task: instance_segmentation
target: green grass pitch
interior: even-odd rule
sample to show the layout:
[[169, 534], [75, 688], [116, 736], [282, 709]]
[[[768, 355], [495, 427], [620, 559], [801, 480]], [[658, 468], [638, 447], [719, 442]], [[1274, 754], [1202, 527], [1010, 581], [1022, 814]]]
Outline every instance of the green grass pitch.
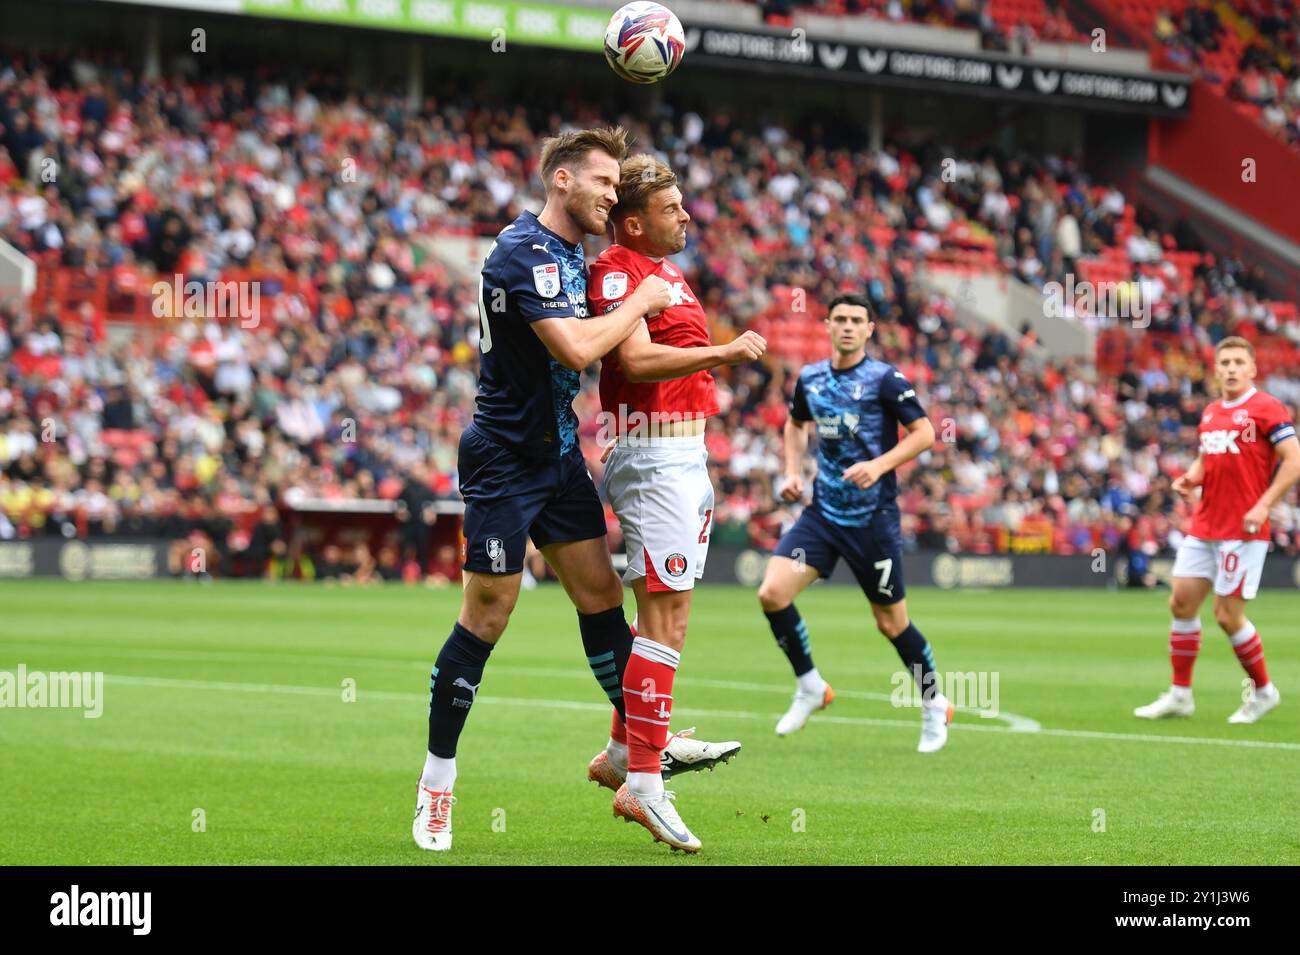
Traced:
[[792, 691], [792, 678], [750, 591], [713, 585], [699, 588], [676, 695], [675, 728], [697, 725], [701, 738], [743, 740], [745, 750], [727, 767], [674, 780], [683, 817], [705, 844], [700, 855], [687, 859], [611, 816], [611, 794], [586, 781], [586, 763], [604, 744], [609, 712], [584, 661], [572, 609], [554, 585], [523, 594], [510, 629], [494, 654], [460, 746], [454, 850], [448, 855], [419, 852], [409, 838], [415, 784], [425, 748], [428, 670], [458, 608], [458, 590], [326, 588], [283, 584], [0, 582], [0, 671], [103, 671], [104, 713], [94, 720], [73, 709], [1, 709], [0, 863], [59, 864], [1057, 864], [1255, 864], [1300, 862], [1300, 808], [1293, 797], [1300, 759], [1300, 593], [1265, 592], [1252, 607], [1284, 705], [1253, 727], [1225, 723], [1240, 698], [1242, 673], [1207, 609], [1194, 719], [1150, 724], [1129, 715], [1168, 683], [1166, 593], [912, 591], [909, 606], [944, 672], [997, 672], [1001, 719], [960, 711], [946, 751], [918, 755], [919, 713], [888, 700], [899, 664], [855, 590], [818, 586], [800, 600], [819, 667], [842, 695], [801, 733], [779, 740], [772, 730]]

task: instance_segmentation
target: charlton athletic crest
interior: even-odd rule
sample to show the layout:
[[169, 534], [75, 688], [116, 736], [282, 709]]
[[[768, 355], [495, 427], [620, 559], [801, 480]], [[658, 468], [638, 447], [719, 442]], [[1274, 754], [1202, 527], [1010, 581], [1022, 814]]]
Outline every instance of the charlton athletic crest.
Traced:
[[499, 558], [503, 550], [503, 543], [501, 539], [496, 537], [490, 537], [486, 542], [486, 550], [489, 560], [495, 561]]
[[687, 568], [687, 562], [685, 556], [679, 553], [675, 553], [668, 556], [665, 561], [664, 566], [666, 573], [670, 576], [675, 578], [683, 575]]

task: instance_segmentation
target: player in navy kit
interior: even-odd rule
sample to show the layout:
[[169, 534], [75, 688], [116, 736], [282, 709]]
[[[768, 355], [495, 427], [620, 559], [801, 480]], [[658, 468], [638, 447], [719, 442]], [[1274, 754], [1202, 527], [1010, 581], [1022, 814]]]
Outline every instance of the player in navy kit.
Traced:
[[[941, 691], [930, 646], [908, 617], [902, 573], [902, 552], [895, 469], [931, 447], [936, 434], [907, 379], [890, 364], [867, 357], [864, 347], [874, 328], [867, 298], [843, 294], [830, 302], [827, 319], [833, 357], [804, 367], [799, 376], [784, 432], [785, 478], [782, 494], [787, 501], [799, 501], [803, 494], [802, 469], [811, 431], [816, 431], [818, 468], [812, 502], [780, 541], [768, 565], [758, 595], [775, 637], [794, 668], [798, 686], [790, 709], [777, 724], [776, 733], [783, 736], [802, 728], [813, 713], [829, 704], [835, 695], [813, 665], [807, 629], [792, 600], [819, 576], [827, 577], [843, 557], [869, 600], [878, 628], [892, 643], [922, 692], [921, 752], [932, 752], [945, 746], [953, 708]], [[907, 433], [898, 439], [900, 425]]]
[[[671, 305], [670, 285], [657, 276], [647, 277], [617, 310], [588, 320], [583, 237], [605, 232], [627, 146], [624, 129], [607, 128], [566, 133], [545, 141], [539, 162], [547, 198], [541, 214], [523, 213], [500, 233], [485, 258], [479, 293], [481, 359], [476, 412], [459, 445], [458, 470], [464, 505], [464, 590], [461, 612], [431, 671], [428, 745], [412, 832], [418, 846], [432, 850], [450, 849], [456, 744], [478, 690], [488, 656], [505, 629], [518, 597], [526, 547], [530, 537], [555, 571], [577, 610], [583, 645], [594, 675], [616, 709], [623, 707], [622, 680], [633, 638], [623, 615], [623, 590], [609, 556], [603, 508], [577, 442], [577, 419], [571, 405], [579, 389], [579, 373], [626, 339], [645, 318]], [[711, 744], [674, 735], [664, 753], [664, 774], [708, 767], [717, 760]]]

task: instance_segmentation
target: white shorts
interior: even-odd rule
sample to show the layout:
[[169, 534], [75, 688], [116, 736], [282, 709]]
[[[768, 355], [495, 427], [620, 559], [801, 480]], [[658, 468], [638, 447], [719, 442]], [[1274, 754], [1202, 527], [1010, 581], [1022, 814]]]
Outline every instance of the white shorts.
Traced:
[[1247, 600], [1253, 599], [1257, 594], [1269, 543], [1264, 540], [1236, 540], [1208, 541], [1189, 536], [1184, 538], [1177, 551], [1172, 573], [1173, 577], [1187, 577], [1213, 580], [1215, 594], [1221, 596], [1237, 596]]
[[647, 589], [652, 592], [693, 590], [695, 580], [703, 575], [712, 528], [714, 493], [707, 467], [708, 454], [701, 435], [657, 438], [633, 444], [621, 440], [607, 462], [603, 481], [605, 493], [622, 527], [628, 560], [623, 582], [630, 584], [638, 577], [647, 577]]

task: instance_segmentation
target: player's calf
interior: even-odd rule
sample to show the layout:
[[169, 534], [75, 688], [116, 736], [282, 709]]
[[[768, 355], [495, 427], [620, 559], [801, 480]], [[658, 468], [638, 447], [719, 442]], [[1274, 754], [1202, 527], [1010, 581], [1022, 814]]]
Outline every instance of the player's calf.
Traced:
[[948, 729], [956, 709], [941, 692], [939, 676], [931, 647], [923, 635], [907, 618], [905, 606], [901, 602], [884, 606], [873, 604], [879, 628], [891, 641], [902, 662], [915, 680], [922, 697], [922, 730], [917, 752], [930, 753], [942, 749], [948, 741]]
[[430, 701], [426, 760], [420, 779], [413, 833], [416, 842], [421, 848], [442, 851], [450, 848], [452, 791], [456, 776], [455, 755], [459, 738], [482, 681], [484, 668], [493, 646], [457, 623], [442, 649], [430, 674]]

